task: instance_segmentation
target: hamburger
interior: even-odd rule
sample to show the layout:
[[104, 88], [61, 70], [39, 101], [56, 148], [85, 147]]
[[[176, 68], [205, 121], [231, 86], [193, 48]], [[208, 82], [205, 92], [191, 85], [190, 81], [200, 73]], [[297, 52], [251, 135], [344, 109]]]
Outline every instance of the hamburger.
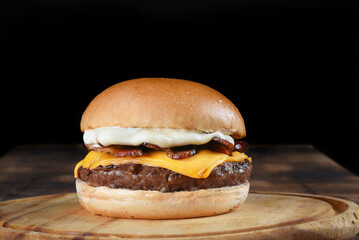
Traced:
[[243, 139], [246, 135], [244, 122], [240, 113], [233, 103], [219, 92], [205, 85], [191, 81], [165, 78], [140, 78], [121, 82], [108, 88], [95, 97], [82, 115], [81, 126], [85, 147], [90, 151], [84, 159], [77, 164], [74, 171], [77, 192], [81, 206], [92, 213], [110, 217], [152, 219], [169, 219], [208, 216], [229, 212], [244, 202], [248, 195], [250, 174], [252, 167], [252, 160], [244, 152], [248, 146]]

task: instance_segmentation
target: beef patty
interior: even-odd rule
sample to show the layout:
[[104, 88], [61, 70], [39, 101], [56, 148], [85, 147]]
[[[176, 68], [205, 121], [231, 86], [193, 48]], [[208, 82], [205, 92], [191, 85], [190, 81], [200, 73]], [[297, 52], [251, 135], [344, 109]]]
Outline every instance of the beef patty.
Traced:
[[78, 171], [79, 179], [94, 187], [105, 186], [112, 188], [123, 188], [135, 190], [154, 190], [163, 192], [186, 191], [193, 191], [201, 189], [216, 188], [231, 186], [235, 186], [248, 181], [253, 164], [247, 159], [242, 162], [226, 162], [216, 167], [207, 178], [199, 179], [188, 177], [164, 168], [148, 166], [144, 165], [131, 163], [118, 165], [100, 166], [92, 170], [80, 167]]

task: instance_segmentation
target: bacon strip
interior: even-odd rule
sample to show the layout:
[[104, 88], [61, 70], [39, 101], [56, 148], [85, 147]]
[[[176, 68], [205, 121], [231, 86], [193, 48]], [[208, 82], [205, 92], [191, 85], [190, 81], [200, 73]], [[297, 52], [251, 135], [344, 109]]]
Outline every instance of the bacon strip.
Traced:
[[109, 153], [115, 156], [119, 157], [123, 157], [127, 156], [136, 157], [143, 155], [145, 151], [152, 149], [162, 151], [166, 153], [168, 157], [179, 160], [190, 157], [196, 154], [198, 150], [203, 149], [209, 149], [217, 152], [224, 153], [228, 155], [232, 155], [232, 152], [235, 151], [243, 152], [247, 149], [248, 145], [246, 141], [235, 141], [234, 145], [227, 141], [223, 139], [217, 138], [213, 138], [213, 140], [206, 144], [202, 145], [190, 145], [181, 147], [169, 148], [162, 148], [157, 145], [149, 143], [144, 143], [140, 146], [123, 146], [119, 145], [109, 146], [105, 147], [105, 146], [96, 147], [92, 145], [86, 145], [87, 150], [94, 150], [100, 152]]
[[189, 149], [186, 149], [186, 145], [185, 147], [177, 148], [167, 148], [165, 151], [168, 157], [172, 158], [173, 159], [182, 159], [190, 157], [196, 154], [197, 152], [197, 150], [193, 147]]
[[157, 145], [153, 144], [146, 143], [142, 144], [147, 148], [152, 148], [150, 149], [165, 151], [165, 152], [167, 155], [169, 157], [173, 159], [181, 159], [193, 156], [197, 152], [194, 146], [189, 146], [170, 148], [162, 148]]
[[136, 157], [142, 156], [144, 153], [142, 149], [135, 146], [109, 146], [107, 147], [103, 146], [99, 147], [95, 147], [92, 145], [86, 145], [87, 149], [90, 150], [94, 150], [98, 152], [109, 153], [117, 157], [123, 157], [127, 156]]
[[248, 143], [245, 141], [237, 141], [239, 140], [235, 141], [235, 144], [232, 150], [233, 151], [245, 152], [246, 151], [248, 147]]
[[233, 144], [223, 139], [217, 138], [216, 137], [212, 139], [214, 140], [204, 145], [203, 148], [212, 150], [218, 152], [223, 153], [228, 155], [232, 155], [232, 152]]

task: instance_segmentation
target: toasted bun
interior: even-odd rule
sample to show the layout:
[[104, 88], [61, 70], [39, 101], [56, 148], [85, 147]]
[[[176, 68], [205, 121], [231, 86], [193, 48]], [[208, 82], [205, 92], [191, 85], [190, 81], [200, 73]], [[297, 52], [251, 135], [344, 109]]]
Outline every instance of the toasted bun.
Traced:
[[130, 190], [126, 189], [113, 189], [106, 187], [93, 187], [78, 179], [77, 178], [76, 183], [77, 192], [81, 206], [92, 213], [110, 217], [130, 218], [151, 219], [167, 219], [186, 218], [208, 216], [216, 215], [228, 212], [237, 207], [244, 202], [247, 197], [249, 188], [249, 183], [242, 184], [238, 186], [194, 191], [182, 191], [178, 192], [164, 193], [157, 191]]
[[102, 127], [113, 127], [111, 126], [146, 128], [162, 128], [183, 129], [198, 130], [206, 132], [213, 132], [218, 131], [231, 136], [236, 139], [242, 138], [246, 135], [244, 122], [240, 113], [233, 103], [220, 93], [209, 87], [199, 83], [185, 80], [162, 78], [141, 78], [118, 83], [108, 88], [94, 98], [85, 111], [82, 117], [81, 124], [81, 131]]

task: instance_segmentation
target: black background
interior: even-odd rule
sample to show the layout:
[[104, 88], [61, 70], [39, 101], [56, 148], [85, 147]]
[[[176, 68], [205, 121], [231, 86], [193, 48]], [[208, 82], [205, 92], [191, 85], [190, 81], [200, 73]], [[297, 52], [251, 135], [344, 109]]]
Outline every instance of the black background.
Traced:
[[241, 0], [187, 1], [136, 1], [132, 0], [52, 1], [6, 1], [1, 1], [0, 41], [1, 61], [1, 153], [5, 153], [17, 144], [56, 143], [81, 143], [82, 137], [79, 127], [81, 116], [88, 103], [101, 91], [117, 82], [138, 77], [172, 77], [192, 80], [206, 84], [220, 91], [236, 104], [245, 119], [247, 130], [247, 141], [251, 144], [288, 144], [305, 143], [312, 144], [352, 171], [358, 173], [359, 115], [358, 55], [359, 51], [359, 7], [356, 1], [245, 1]]

